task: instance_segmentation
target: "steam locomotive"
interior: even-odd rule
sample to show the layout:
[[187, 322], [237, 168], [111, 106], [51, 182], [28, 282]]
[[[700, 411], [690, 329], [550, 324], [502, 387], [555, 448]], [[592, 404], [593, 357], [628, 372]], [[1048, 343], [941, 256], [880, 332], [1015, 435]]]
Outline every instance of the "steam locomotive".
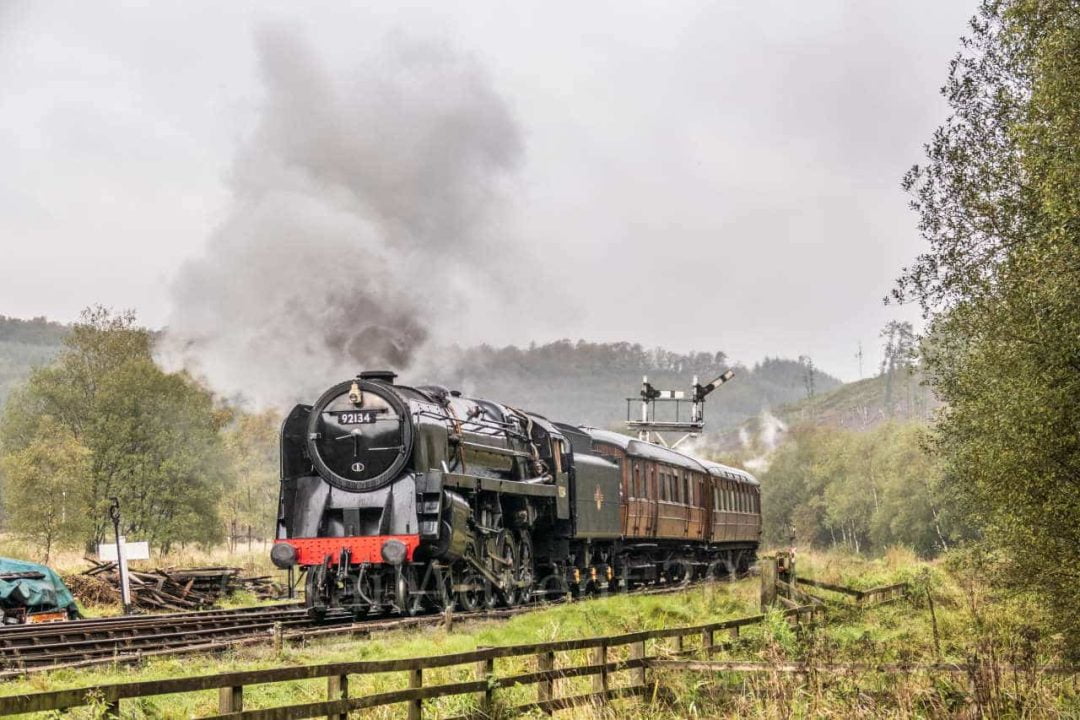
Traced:
[[761, 530], [759, 483], [745, 472], [612, 432], [551, 421], [540, 415], [432, 385], [411, 387], [395, 383], [395, 373], [375, 370], [331, 387], [312, 405], [297, 405], [287, 416], [281, 430], [281, 482], [276, 541], [270, 555], [276, 567], [305, 570], [306, 603], [311, 614], [391, 612], [409, 615], [452, 607], [469, 610], [499, 605], [512, 606], [544, 596], [587, 593], [745, 570], [755, 557]]

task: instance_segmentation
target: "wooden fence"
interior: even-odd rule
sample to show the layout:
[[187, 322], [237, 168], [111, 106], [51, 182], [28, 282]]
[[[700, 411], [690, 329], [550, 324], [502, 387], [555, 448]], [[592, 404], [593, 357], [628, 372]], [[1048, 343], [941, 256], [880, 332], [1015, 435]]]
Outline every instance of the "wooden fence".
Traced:
[[[424, 700], [475, 693], [480, 714], [493, 707], [495, 691], [520, 685], [536, 685], [536, 701], [508, 708], [511, 713], [539, 710], [549, 714], [556, 710], [643, 694], [648, 686], [647, 669], [675, 657], [698, 654], [706, 660], [713, 653], [729, 647], [742, 628], [763, 622], [764, 614], [715, 623], [678, 628], [643, 631], [613, 636], [479, 649], [475, 651], [427, 657], [301, 666], [129, 683], [0, 697], [0, 716], [62, 709], [104, 703], [106, 716], [119, 717], [121, 700], [212, 690], [219, 692], [218, 713], [206, 718], [245, 720], [286, 720], [317, 717], [345, 720], [347, 712], [405, 702], [409, 720], [421, 720]], [[327, 678], [327, 699], [323, 701], [244, 711], [245, 689], [252, 685]], [[349, 695], [350, 676], [400, 672], [406, 674], [407, 688], [355, 697]], [[425, 686], [424, 672], [431, 669], [472, 665], [474, 680]], [[536, 670], [512, 675], [496, 674], [496, 660], [533, 655]], [[561, 697], [556, 694], [557, 680], [592, 676], [592, 692]], [[791, 623], [812, 622], [823, 618], [824, 609], [815, 606], [791, 609], [785, 612]], [[557, 653], [589, 651], [589, 662], [580, 666], [558, 662]], [[667, 640], [673, 644], [662, 654], [648, 655], [648, 644]], [[624, 683], [615, 683], [615, 673], [630, 673]], [[728, 633], [728, 642], [717, 643], [716, 633]]]
[[909, 589], [908, 583], [901, 583], [877, 587], [866, 590], [859, 590], [807, 578], [796, 577], [794, 582], [846, 595], [852, 598], [855, 604], [862, 606], [888, 603], [905, 597]]
[[804, 585], [841, 594], [851, 598], [856, 606], [864, 607], [888, 603], [906, 597], [910, 587], [905, 582], [863, 590], [856, 589], [802, 577], [797, 575], [794, 553], [789, 551], [781, 551], [771, 555], [760, 557], [761, 597], [762, 611], [778, 604], [789, 609], [807, 605], [820, 605], [824, 603], [823, 599], [804, 591], [798, 585]]

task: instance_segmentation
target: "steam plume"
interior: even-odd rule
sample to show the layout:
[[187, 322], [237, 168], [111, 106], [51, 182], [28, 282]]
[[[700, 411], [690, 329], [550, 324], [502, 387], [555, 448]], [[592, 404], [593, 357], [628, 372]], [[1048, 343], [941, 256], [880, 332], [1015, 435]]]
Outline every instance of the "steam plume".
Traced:
[[301, 40], [283, 29], [264, 29], [256, 39], [265, 96], [256, 130], [237, 152], [230, 181], [233, 199], [225, 221], [211, 236], [205, 256], [182, 267], [173, 289], [173, 308], [158, 359], [171, 369], [186, 367], [225, 395], [240, 394], [261, 404], [283, 404], [311, 394], [365, 367], [403, 369], [416, 363], [441, 328], [477, 298], [478, 285], [463, 278], [489, 278], [499, 271], [502, 244], [493, 240], [502, 183], [516, 166], [522, 149], [518, 129], [507, 107], [476, 62], [440, 45], [389, 37], [382, 50], [343, 79], [327, 72]]

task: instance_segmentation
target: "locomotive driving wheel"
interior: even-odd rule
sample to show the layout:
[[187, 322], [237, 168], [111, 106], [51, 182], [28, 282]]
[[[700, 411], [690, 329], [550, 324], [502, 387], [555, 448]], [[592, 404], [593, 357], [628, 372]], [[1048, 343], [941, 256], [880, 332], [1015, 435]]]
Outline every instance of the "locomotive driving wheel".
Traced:
[[456, 602], [456, 598], [453, 588], [454, 584], [452, 571], [449, 567], [432, 565], [431, 569], [433, 589], [433, 604], [436, 610], [440, 611], [453, 610]]
[[407, 565], [396, 574], [395, 583], [395, 594], [394, 603], [400, 613], [406, 616], [414, 616], [423, 612], [424, 594], [419, 586], [416, 567]]
[[489, 606], [493, 607], [497, 604], [499, 599], [497, 595], [501, 594], [503, 604], [508, 607], [513, 607], [519, 603], [519, 595], [516, 583], [519, 572], [518, 551], [517, 546], [510, 531], [504, 529], [499, 532], [496, 540], [494, 557], [495, 573], [499, 580], [501, 587], [501, 593], [492, 593], [488, 601]]
[[534, 593], [535, 578], [534, 555], [531, 534], [528, 529], [518, 530], [517, 555], [517, 563], [515, 578], [519, 604], [525, 604], [531, 601]]
[[468, 612], [480, 609], [484, 602], [487, 589], [483, 577], [472, 569], [472, 563], [479, 560], [479, 554], [477, 548], [477, 543], [474, 539], [466, 546], [463, 559], [452, 574], [454, 584], [460, 588], [457, 592], [457, 603], [461, 610]]

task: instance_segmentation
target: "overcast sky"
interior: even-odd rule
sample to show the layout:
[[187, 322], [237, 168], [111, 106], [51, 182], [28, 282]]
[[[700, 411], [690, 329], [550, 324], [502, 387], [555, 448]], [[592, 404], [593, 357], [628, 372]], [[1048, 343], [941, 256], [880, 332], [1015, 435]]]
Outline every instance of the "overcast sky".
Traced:
[[[477, 277], [475, 283], [524, 284], [515, 304], [468, 306], [446, 332], [463, 342], [522, 343], [568, 337], [603, 341], [626, 340], [678, 350], [722, 350], [748, 364], [768, 355], [811, 355], [819, 367], [849, 380], [858, 377], [857, 343], [866, 346], [866, 375], [879, 357], [877, 331], [890, 318], [918, 320], [916, 309], [881, 306], [894, 277], [922, 248], [900, 179], [946, 111], [938, 91], [975, 3], [928, 1], [642, 3], [466, 2], [412, 3], [158, 2], [139, 10], [103, 2], [0, 2], [0, 314], [72, 320], [90, 302], [135, 309], [147, 325], [162, 326], [176, 316], [178, 270], [204, 255], [236, 200], [229, 180], [239, 149], [256, 129], [267, 88], [260, 75], [256, 37], [267, 23], [297, 33], [329, 71], [346, 75], [388, 36], [402, 35], [442, 44], [476, 60], [517, 124], [522, 152], [506, 182], [498, 226], [510, 248], [521, 248], [519, 273]], [[297, 285], [319, 282], [296, 267]]]

